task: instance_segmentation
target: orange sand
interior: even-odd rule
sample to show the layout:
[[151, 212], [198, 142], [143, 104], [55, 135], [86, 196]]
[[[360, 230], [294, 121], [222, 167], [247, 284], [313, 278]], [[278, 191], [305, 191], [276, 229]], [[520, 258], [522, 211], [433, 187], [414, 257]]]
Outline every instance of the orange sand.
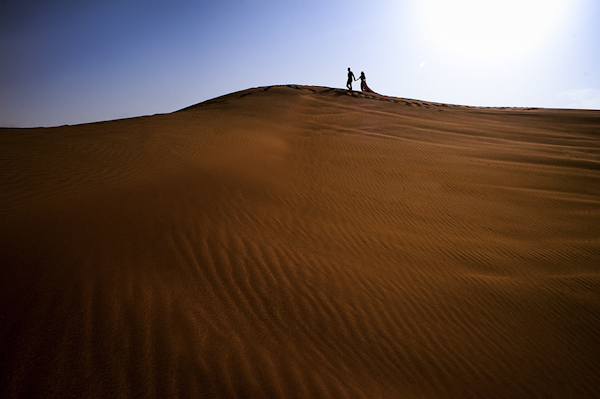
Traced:
[[0, 129], [0, 398], [11, 398], [580, 398], [600, 396], [600, 111], [458, 107], [320, 87], [285, 86], [252, 89], [224, 96], [171, 114], [56, 128]]

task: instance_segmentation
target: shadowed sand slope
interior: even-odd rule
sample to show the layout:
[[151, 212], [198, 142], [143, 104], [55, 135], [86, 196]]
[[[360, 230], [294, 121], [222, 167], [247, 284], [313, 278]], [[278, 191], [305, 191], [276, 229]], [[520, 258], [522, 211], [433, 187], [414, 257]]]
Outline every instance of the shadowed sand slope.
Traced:
[[248, 89], [169, 114], [58, 128], [0, 130], [0, 398], [201, 398], [598, 398], [600, 380], [600, 111], [467, 108], [319, 87], [285, 86]]

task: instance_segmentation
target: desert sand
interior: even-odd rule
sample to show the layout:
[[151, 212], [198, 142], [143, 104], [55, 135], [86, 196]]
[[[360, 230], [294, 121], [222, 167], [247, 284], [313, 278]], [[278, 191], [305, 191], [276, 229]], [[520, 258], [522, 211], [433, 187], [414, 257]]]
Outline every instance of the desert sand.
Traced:
[[221, 97], [169, 114], [54, 128], [0, 129], [0, 398], [600, 398], [600, 111], [463, 107], [321, 87], [290, 85], [254, 88]]

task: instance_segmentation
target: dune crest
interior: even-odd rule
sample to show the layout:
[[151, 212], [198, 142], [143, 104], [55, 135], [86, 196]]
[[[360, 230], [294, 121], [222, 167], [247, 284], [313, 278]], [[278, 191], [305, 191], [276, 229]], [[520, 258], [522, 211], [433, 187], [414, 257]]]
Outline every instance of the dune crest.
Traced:
[[600, 111], [463, 107], [321, 87], [287, 85], [255, 88], [213, 99], [170, 114], [47, 129], [0, 129], [0, 210], [0, 398], [98, 397], [223, 398], [431, 398], [598, 397], [600, 340], [597, 330], [600, 320]]

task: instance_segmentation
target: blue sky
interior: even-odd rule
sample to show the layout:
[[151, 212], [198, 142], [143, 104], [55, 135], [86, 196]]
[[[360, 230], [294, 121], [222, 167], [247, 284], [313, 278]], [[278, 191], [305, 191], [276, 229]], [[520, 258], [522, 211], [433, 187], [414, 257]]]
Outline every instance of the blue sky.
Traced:
[[365, 70], [370, 88], [382, 94], [438, 102], [479, 106], [507, 106], [600, 109], [600, 1], [590, 0], [375, 0], [364, 2], [349, 0], [230, 0], [201, 1], [181, 0], [5, 0], [0, 7], [0, 127], [56, 126], [171, 112], [214, 97], [252, 87], [290, 83], [344, 88], [347, 66], [357, 74]]

